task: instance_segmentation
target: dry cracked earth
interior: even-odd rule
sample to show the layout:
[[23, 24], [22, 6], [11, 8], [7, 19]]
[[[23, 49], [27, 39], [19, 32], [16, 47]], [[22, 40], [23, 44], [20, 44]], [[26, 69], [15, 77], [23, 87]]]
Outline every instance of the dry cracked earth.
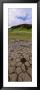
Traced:
[[19, 40], [21, 41], [17, 40], [13, 40], [15, 41], [9, 41], [8, 46], [8, 81], [14, 81], [12, 82], [17, 81], [21, 82], [24, 81], [32, 81], [32, 42], [30, 41], [25, 41]]

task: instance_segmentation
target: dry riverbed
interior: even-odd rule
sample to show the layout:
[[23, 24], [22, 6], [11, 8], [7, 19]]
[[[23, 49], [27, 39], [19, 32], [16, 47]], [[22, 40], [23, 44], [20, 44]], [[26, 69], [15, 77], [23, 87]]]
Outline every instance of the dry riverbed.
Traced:
[[15, 40], [13, 41], [9, 41], [8, 44], [8, 81], [14, 81], [12, 82], [16, 81], [20, 81], [18, 82], [25, 81], [32, 81], [32, 41], [27, 41], [19, 40]]

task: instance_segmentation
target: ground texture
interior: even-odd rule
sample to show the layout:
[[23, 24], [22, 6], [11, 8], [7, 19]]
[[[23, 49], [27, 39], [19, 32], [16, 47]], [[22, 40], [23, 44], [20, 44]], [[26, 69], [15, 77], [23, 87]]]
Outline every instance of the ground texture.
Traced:
[[8, 81], [20, 81], [18, 82], [27, 81], [32, 81], [32, 42], [30, 41], [16, 40], [12, 41], [9, 41], [8, 44]]

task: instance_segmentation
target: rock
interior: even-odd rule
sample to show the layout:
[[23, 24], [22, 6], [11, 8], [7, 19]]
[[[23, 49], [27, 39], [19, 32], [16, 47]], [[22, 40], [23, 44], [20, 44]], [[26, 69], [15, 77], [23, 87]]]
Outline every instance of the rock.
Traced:
[[29, 67], [27, 71], [30, 76], [32, 76], [32, 69]]
[[25, 66], [26, 65], [22, 64], [21, 68], [24, 73], [26, 69], [25, 70]]
[[11, 61], [10, 65], [13, 66], [17, 65], [16, 64], [16, 61], [14, 60], [12, 61]]
[[14, 72], [15, 72], [15, 67], [9, 67], [9, 72], [10, 74]]
[[17, 68], [19, 65], [19, 67], [23, 65], [22, 64], [21, 62], [17, 62], [16, 64]]
[[30, 60], [32, 60], [32, 56], [30, 56]]
[[31, 49], [32, 45], [31, 43], [33, 42], [29, 41], [27, 41], [23, 40], [25, 41], [21, 40], [13, 40], [15, 41], [11, 40], [11, 42], [9, 39], [8, 46], [8, 80], [11, 81], [22, 81], [20, 82], [25, 81], [31, 81], [32, 75], [32, 47]]
[[25, 64], [25, 66], [29, 67], [30, 66], [29, 62], [26, 61]]
[[26, 72], [25, 75], [24, 81], [31, 81], [31, 78], [30, 77]]
[[16, 73], [19, 74], [22, 72], [21, 68], [19, 67], [16, 68]]
[[19, 79], [20, 77], [22, 81], [23, 81], [25, 77], [25, 73], [23, 72], [22, 71], [19, 75]]
[[29, 55], [24, 53], [23, 52], [24, 58], [27, 60], [25, 61], [29, 61]]
[[29, 60], [29, 63], [32, 64], [32, 60]]
[[16, 58], [16, 62], [20, 62], [20, 58]]
[[10, 81], [16, 81], [17, 79], [17, 75], [18, 74], [14, 73], [10, 75]]
[[23, 80], [22, 79], [19, 75], [18, 77], [18, 80], [19, 82]]

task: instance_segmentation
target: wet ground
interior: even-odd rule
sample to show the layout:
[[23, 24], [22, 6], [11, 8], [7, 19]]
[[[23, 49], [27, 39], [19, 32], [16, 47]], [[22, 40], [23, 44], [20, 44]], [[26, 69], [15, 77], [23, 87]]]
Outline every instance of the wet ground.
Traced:
[[8, 81], [14, 81], [12, 82], [16, 81], [20, 81], [18, 82], [25, 81], [32, 81], [32, 42], [30, 41], [25, 41], [19, 40], [21, 41], [17, 40], [13, 40], [15, 41], [9, 41], [8, 46]]

